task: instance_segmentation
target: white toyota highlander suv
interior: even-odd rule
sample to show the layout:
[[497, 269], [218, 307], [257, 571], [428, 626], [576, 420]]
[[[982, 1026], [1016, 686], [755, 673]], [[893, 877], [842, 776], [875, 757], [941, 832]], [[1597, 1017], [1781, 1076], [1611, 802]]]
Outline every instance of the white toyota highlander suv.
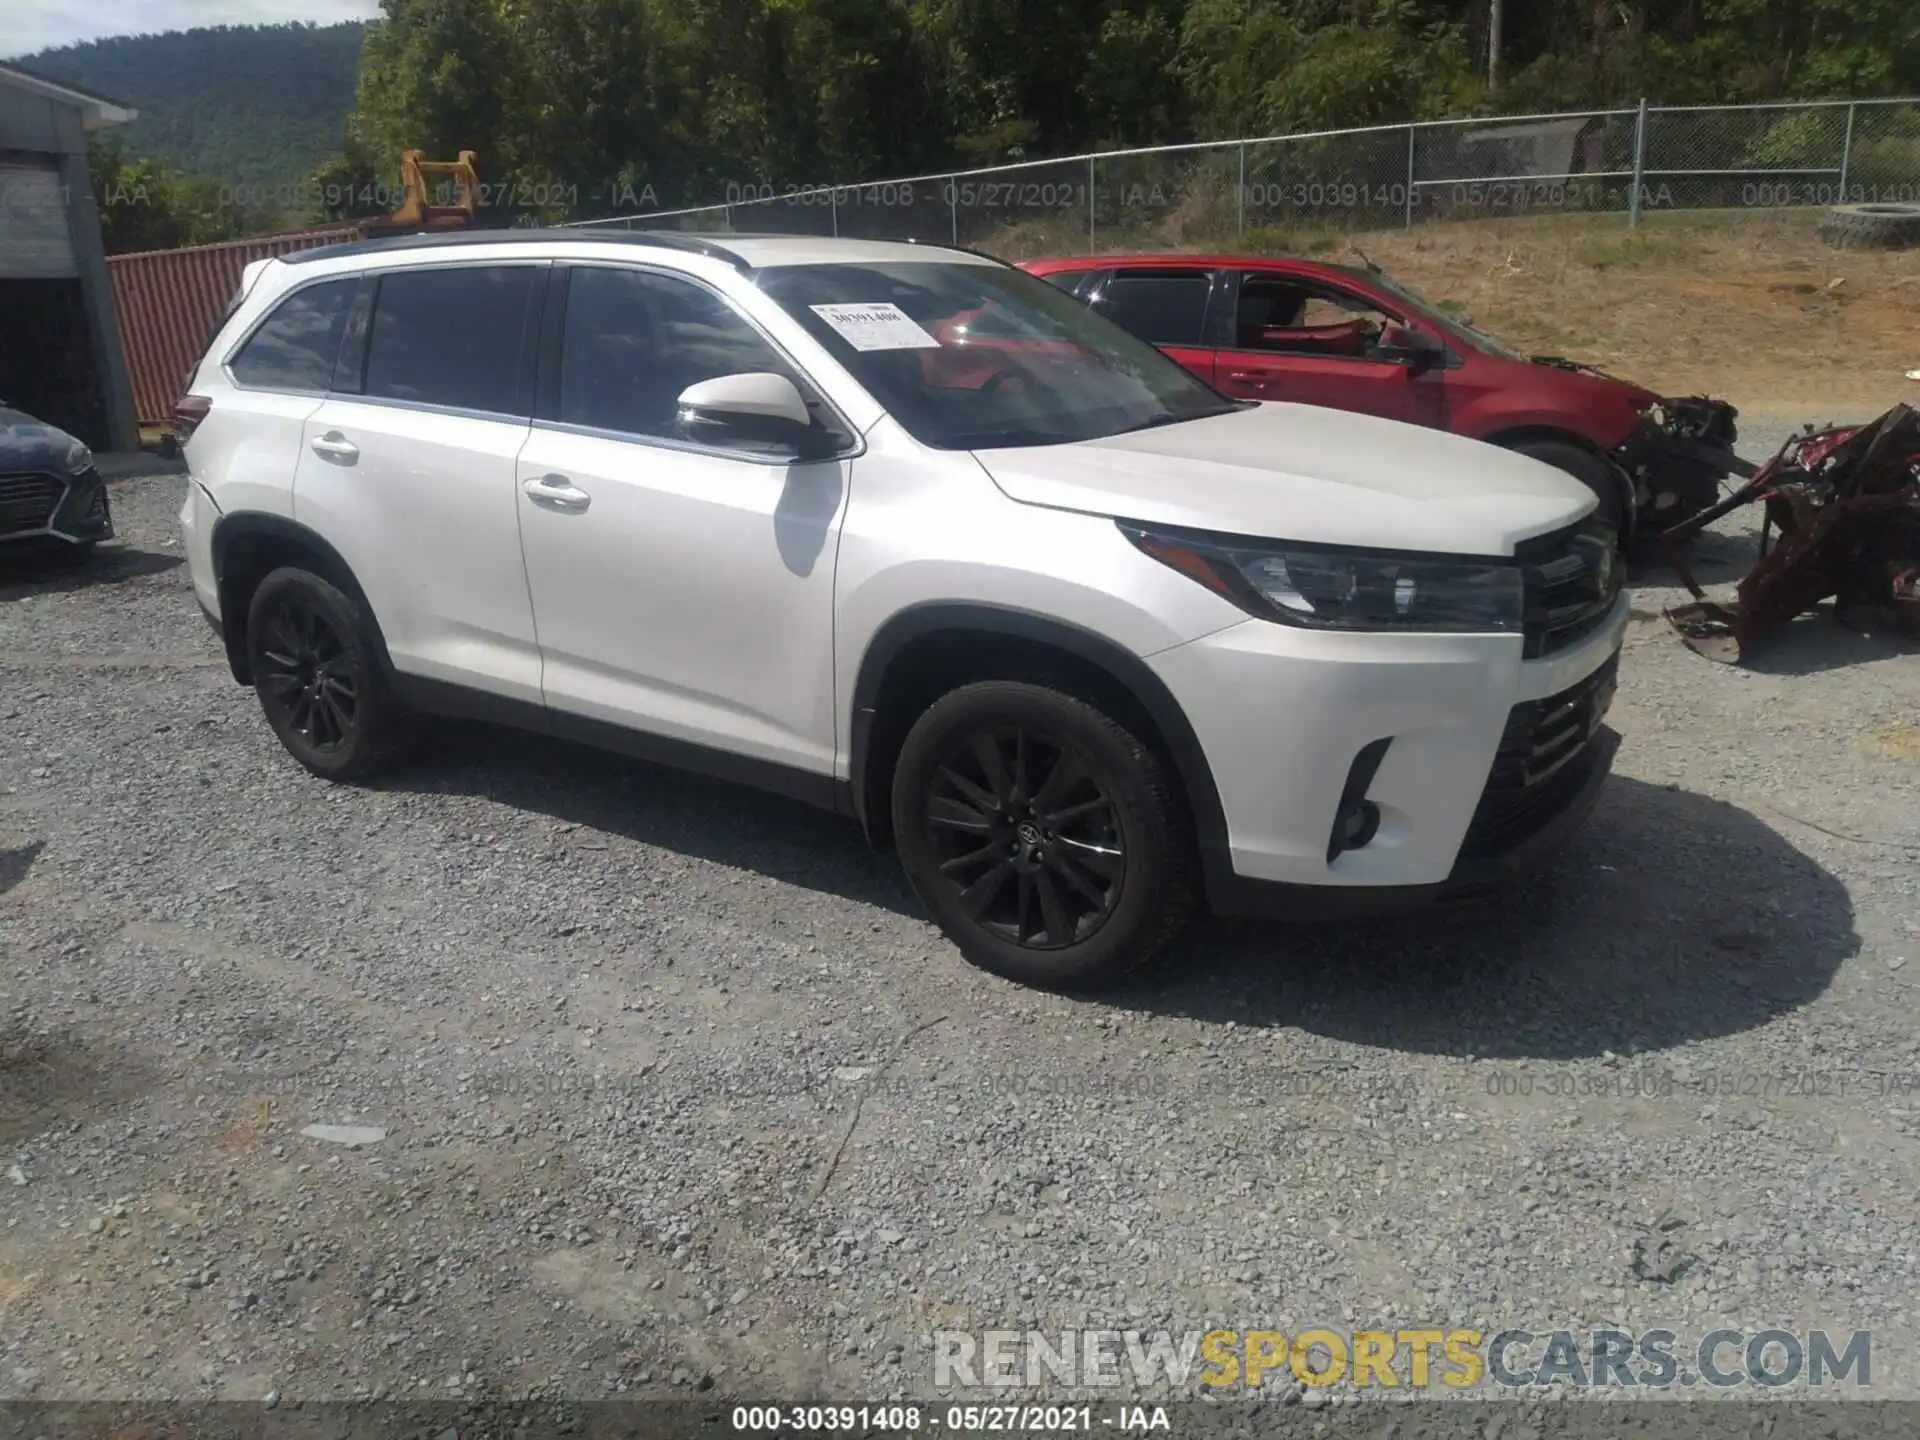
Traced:
[[288, 752], [322, 778], [355, 780], [402, 756], [428, 716], [480, 716], [770, 787], [856, 817], [874, 844], [894, 849], [930, 912], [969, 961], [1027, 982], [1068, 988], [1107, 981], [1150, 957], [1203, 899], [1217, 911], [1305, 918], [1481, 894], [1557, 847], [1591, 811], [1618, 743], [1605, 726], [1627, 609], [1611, 537], [1592, 523], [1593, 493], [1546, 464], [1446, 434], [1333, 410], [1232, 401], [1041, 279], [957, 248], [821, 239], [521, 230], [362, 241], [256, 263], [180, 403], [192, 481], [181, 519], [196, 597]]

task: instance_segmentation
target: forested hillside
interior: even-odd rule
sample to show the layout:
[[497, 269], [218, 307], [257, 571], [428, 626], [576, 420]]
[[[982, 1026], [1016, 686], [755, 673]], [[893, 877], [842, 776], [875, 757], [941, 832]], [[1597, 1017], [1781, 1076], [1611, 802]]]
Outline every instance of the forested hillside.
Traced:
[[275, 187], [302, 176], [342, 146], [346, 117], [353, 103], [364, 26], [287, 24], [272, 26], [217, 27], [154, 35], [125, 36], [50, 50], [9, 63], [128, 102], [140, 112], [140, 119], [118, 135], [127, 150], [209, 178], [226, 187]]
[[[370, 27], [343, 176], [386, 173], [401, 146], [481, 151], [487, 176], [586, 211], [642, 183], [658, 205], [717, 199], [728, 185], [821, 183], [1122, 144], [1243, 135], [1477, 112], [1561, 109], [1599, 101], [1696, 101], [1912, 93], [1920, 89], [1920, 0], [1507, 0], [1498, 8], [1488, 0], [384, 0], [385, 19]], [[1504, 10], [1498, 86], [1489, 75], [1489, 25], [1494, 9]]]

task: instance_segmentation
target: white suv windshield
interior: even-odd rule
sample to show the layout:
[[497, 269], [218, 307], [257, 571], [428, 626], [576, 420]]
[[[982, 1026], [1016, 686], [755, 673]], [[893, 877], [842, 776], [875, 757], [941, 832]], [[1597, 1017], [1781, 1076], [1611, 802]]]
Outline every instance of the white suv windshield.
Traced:
[[910, 262], [772, 267], [759, 273], [758, 285], [824, 345], [919, 442], [941, 449], [979, 449], [1071, 443], [1230, 412], [1241, 406], [1208, 387], [1163, 354], [1039, 279], [1014, 269], [973, 263]]

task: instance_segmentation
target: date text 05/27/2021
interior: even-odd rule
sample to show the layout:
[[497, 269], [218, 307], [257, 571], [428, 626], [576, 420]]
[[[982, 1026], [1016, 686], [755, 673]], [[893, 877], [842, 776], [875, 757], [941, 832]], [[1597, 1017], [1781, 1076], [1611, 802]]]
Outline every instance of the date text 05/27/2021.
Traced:
[[1038, 1433], [1083, 1433], [1104, 1430], [1139, 1431], [1170, 1431], [1172, 1426], [1164, 1407], [1148, 1405], [932, 1405], [893, 1404], [858, 1406], [809, 1405], [791, 1406], [735, 1406], [730, 1417], [732, 1430], [743, 1433], [806, 1433], [941, 1432], [963, 1434]]

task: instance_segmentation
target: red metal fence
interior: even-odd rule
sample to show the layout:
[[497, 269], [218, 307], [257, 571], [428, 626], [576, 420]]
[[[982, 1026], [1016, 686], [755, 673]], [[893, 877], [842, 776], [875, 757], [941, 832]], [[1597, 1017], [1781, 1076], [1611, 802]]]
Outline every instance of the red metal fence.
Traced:
[[162, 424], [168, 421], [191, 367], [197, 362], [231, 301], [247, 264], [256, 260], [358, 238], [358, 231], [350, 227], [238, 240], [213, 245], [111, 256], [108, 260], [128, 370], [140, 423]]

